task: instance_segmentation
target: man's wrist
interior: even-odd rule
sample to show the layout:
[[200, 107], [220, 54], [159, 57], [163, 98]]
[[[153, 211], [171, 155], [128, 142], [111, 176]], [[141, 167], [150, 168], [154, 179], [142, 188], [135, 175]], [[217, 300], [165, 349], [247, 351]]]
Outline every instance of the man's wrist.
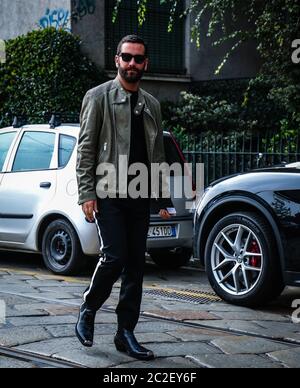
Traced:
[[88, 193], [84, 194], [81, 194], [79, 197], [78, 205], [82, 205], [87, 202], [92, 201], [96, 201], [97, 199], [96, 193]]

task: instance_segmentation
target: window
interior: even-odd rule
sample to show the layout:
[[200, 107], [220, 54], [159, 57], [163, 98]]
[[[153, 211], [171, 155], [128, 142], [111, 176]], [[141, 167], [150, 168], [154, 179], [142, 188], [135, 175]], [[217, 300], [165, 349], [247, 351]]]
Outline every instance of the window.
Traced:
[[[109, 70], [115, 70], [115, 66], [114, 57], [116, 53], [116, 49], [119, 42], [124, 36], [132, 33], [136, 33], [142, 37], [148, 44], [150, 61], [149, 72], [155, 73], [176, 74], [185, 74], [184, 57], [184, 29], [185, 22], [183, 18], [175, 17], [173, 32], [169, 33], [167, 30], [169, 21], [170, 3], [160, 5], [160, 0], [147, 1], [148, 10], [145, 22], [142, 27], [139, 26], [137, 16], [137, 5], [136, 0], [122, 0], [116, 22], [112, 24], [112, 18], [115, 2], [110, 0], [106, 0], [106, 68]], [[181, 14], [183, 7], [183, 2], [180, 0], [177, 13]]]
[[20, 143], [15, 159], [12, 172], [23, 171], [38, 170], [42, 170], [49, 169], [51, 162], [54, 150], [55, 140], [55, 133], [39, 132], [25, 132]]
[[9, 133], [4, 133], [0, 134], [0, 171], [2, 171], [9, 149], [16, 134], [16, 132], [7, 132]]
[[60, 135], [59, 141], [58, 158], [58, 167], [61, 168], [65, 167], [68, 163], [72, 155], [74, 148], [76, 144], [76, 138], [70, 136], [64, 135]]

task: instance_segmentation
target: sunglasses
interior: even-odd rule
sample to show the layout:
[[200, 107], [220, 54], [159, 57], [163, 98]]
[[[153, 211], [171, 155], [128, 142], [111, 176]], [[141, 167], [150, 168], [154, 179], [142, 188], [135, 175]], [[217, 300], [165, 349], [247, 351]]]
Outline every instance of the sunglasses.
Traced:
[[121, 57], [124, 62], [130, 62], [134, 57], [134, 60], [136, 64], [141, 64], [145, 62], [146, 56], [144, 55], [134, 55], [127, 53], [122, 53], [118, 56]]

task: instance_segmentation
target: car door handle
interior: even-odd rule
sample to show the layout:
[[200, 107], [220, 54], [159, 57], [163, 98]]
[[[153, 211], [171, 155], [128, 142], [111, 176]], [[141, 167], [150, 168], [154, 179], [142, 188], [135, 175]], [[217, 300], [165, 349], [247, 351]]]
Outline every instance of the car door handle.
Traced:
[[40, 188], [50, 189], [49, 188], [51, 187], [51, 183], [49, 182], [41, 182], [40, 184]]

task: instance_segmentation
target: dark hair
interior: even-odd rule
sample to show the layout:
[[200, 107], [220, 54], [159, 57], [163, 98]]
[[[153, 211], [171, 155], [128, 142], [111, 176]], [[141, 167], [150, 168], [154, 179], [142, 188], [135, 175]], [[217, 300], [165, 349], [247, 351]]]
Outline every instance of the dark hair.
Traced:
[[145, 49], [145, 55], [147, 58], [148, 54], [148, 49], [147, 45], [143, 39], [136, 35], [128, 35], [124, 37], [123, 37], [121, 41], [119, 43], [117, 49], [117, 55], [121, 54], [122, 46], [125, 43], [131, 43], [140, 44], [144, 45]]

